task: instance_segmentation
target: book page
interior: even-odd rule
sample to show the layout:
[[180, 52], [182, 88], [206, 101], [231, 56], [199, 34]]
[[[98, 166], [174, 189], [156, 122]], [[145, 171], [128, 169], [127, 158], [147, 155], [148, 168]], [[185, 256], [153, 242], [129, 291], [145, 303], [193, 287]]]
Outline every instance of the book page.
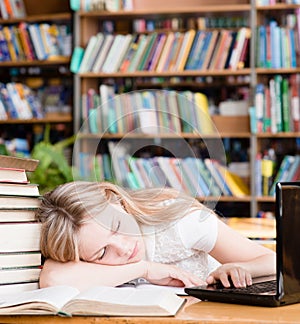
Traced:
[[101, 316], [105, 315], [124, 316], [167, 316], [174, 315], [182, 305], [185, 300], [172, 292], [147, 289], [143, 290], [128, 287], [124, 288], [120, 288], [97, 286], [81, 293], [67, 303], [63, 308], [61, 313], [76, 315], [96, 315]]
[[[6, 295], [0, 295], [0, 313], [4, 314], [7, 313], [11, 313], [10, 308], [15, 312], [13, 313], [18, 313], [18, 310], [43, 309], [51, 311], [55, 314], [60, 309], [71, 299], [79, 293], [79, 290], [75, 288], [67, 286], [54, 286], [56, 287], [51, 287], [34, 290], [30, 291], [26, 291], [21, 293]], [[48, 308], [46, 304], [50, 304]], [[40, 307], [38, 306], [40, 303]]]

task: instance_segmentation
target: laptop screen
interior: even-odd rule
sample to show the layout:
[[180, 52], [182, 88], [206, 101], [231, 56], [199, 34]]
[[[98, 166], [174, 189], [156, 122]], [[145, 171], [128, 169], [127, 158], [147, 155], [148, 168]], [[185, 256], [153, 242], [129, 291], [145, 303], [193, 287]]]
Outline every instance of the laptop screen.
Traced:
[[278, 255], [277, 274], [277, 278], [279, 281], [279, 295], [283, 294], [288, 295], [300, 292], [300, 182], [284, 182], [280, 183], [277, 183], [276, 191], [277, 234], [277, 251]]

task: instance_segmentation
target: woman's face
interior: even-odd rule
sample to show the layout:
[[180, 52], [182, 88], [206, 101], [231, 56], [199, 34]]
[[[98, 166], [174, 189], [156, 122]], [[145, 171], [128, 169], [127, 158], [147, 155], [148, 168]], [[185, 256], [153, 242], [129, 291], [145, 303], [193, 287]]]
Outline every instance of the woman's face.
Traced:
[[108, 265], [122, 265], [141, 261], [145, 256], [145, 247], [143, 238], [141, 234], [140, 229], [134, 217], [125, 212], [121, 206], [109, 203], [102, 213], [98, 216], [89, 220], [83, 224], [79, 232], [79, 253], [82, 260], [89, 262]]

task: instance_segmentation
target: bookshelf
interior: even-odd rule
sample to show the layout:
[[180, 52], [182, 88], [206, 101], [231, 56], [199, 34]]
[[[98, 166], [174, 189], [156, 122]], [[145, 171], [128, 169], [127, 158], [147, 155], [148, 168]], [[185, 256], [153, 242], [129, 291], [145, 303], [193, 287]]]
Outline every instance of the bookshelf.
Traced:
[[[237, 33], [240, 28], [248, 28], [251, 32], [247, 52], [241, 67], [231, 68], [227, 65], [222, 68], [213, 68], [175, 69], [149, 70], [144, 68], [122, 71], [118, 69], [108, 72], [99, 69], [95, 71], [77, 71], [75, 78], [75, 130], [80, 133], [75, 150], [75, 157], [81, 152], [108, 152], [103, 143], [114, 142], [132, 141], [139, 148], [143, 146], [156, 148], [163, 145], [168, 149], [173, 150], [179, 134], [143, 134], [115, 132], [98, 133], [83, 129], [84, 119], [82, 111], [82, 99], [91, 88], [97, 93], [102, 84], [112, 86], [121, 94], [135, 90], [142, 90], [146, 89], [188, 91], [204, 93], [215, 106], [226, 100], [246, 100], [249, 106], [255, 106], [255, 90], [258, 83], [264, 82], [276, 74], [293, 75], [299, 73], [298, 61], [296, 67], [270, 68], [259, 67], [256, 63], [256, 44], [257, 40], [256, 25], [265, 23], [268, 16], [282, 17], [289, 12], [293, 14], [299, 5], [280, 4], [264, 6], [257, 5], [255, 1], [229, 1], [225, 3], [215, 0], [208, 5], [203, 1], [189, 0], [183, 4], [178, 1], [167, 1], [163, 3], [145, 0], [134, 2], [134, 10], [98, 11], [88, 11], [78, 10], [75, 14], [75, 46], [86, 49], [92, 36], [113, 25], [113, 35], [139, 34], [187, 32], [191, 28], [199, 29], [204, 23], [208, 24], [204, 30], [210, 31], [226, 29]], [[247, 114], [242, 116], [230, 115], [213, 115], [212, 119], [217, 130], [215, 134], [182, 132], [180, 136], [187, 144], [198, 149], [205, 143], [214, 147], [223, 144], [223, 153], [218, 158], [225, 163], [242, 161], [248, 164], [249, 173], [243, 179], [251, 192], [247, 195], [239, 196], [225, 195], [217, 196], [209, 195], [204, 197], [198, 196], [199, 200], [204, 201], [209, 205], [215, 207], [227, 216], [240, 216], [255, 217], [259, 211], [274, 211], [274, 197], [257, 195], [254, 180], [257, 153], [272, 147], [273, 140], [282, 143], [289, 142], [290, 152], [297, 152], [294, 143], [300, 134], [294, 131], [277, 133], [255, 133], [250, 127], [250, 118]], [[157, 21], [170, 21], [179, 18], [174, 29], [170, 29], [170, 24], [158, 26]], [[221, 18], [228, 24], [232, 19], [240, 23], [236, 26], [213, 25], [220, 24]], [[144, 30], [146, 25], [155, 26], [152, 31]], [[82, 163], [77, 159], [76, 163], [79, 167]], [[166, 154], [165, 150], [160, 150], [160, 154]], [[176, 150], [171, 154], [180, 154]], [[168, 146], [167, 141], [174, 142]]]
[[[45, 1], [40, 3], [33, 0], [23, 0], [25, 11], [21, 16], [16, 16], [14, 12], [8, 16], [1, 9], [0, 20], [0, 25], [2, 55], [0, 59], [1, 79], [0, 79], [2, 95], [1, 100], [7, 113], [5, 117], [0, 119], [2, 140], [9, 142], [15, 138], [20, 136], [28, 142], [29, 151], [37, 140], [42, 136], [45, 124], [51, 124], [52, 133], [55, 134], [54, 138], [67, 136], [73, 133], [73, 115], [72, 98], [73, 76], [69, 69], [70, 59], [72, 48], [72, 14], [68, 0], [61, 1], [57, 0]], [[20, 85], [20, 89], [30, 91], [30, 97], [35, 103], [34, 107], [28, 96], [24, 98], [22, 92], [17, 92], [24, 102], [23, 109], [30, 111], [26, 117], [18, 113], [14, 113], [16, 105], [11, 105], [3, 98], [3, 93], [6, 93], [8, 83], [14, 88], [16, 84]], [[31, 28], [36, 30], [38, 42], [34, 42], [30, 32]], [[21, 26], [25, 27], [25, 36], [21, 36]], [[39, 41], [43, 44], [38, 50]], [[26, 47], [32, 48], [28, 53]], [[40, 37], [45, 37], [42, 42]], [[38, 107], [38, 113], [34, 110]], [[23, 37], [28, 41], [23, 41]]]

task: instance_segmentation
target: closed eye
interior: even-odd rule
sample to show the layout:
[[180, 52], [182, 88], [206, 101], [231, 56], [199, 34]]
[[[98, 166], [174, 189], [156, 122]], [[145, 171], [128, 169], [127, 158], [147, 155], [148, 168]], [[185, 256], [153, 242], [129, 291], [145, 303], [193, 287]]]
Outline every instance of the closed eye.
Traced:
[[100, 251], [99, 255], [98, 260], [102, 260], [105, 255], [106, 251], [106, 247], [105, 247]]
[[121, 223], [121, 221], [119, 220], [116, 225], [114, 230], [111, 232], [115, 233], [119, 231]]

